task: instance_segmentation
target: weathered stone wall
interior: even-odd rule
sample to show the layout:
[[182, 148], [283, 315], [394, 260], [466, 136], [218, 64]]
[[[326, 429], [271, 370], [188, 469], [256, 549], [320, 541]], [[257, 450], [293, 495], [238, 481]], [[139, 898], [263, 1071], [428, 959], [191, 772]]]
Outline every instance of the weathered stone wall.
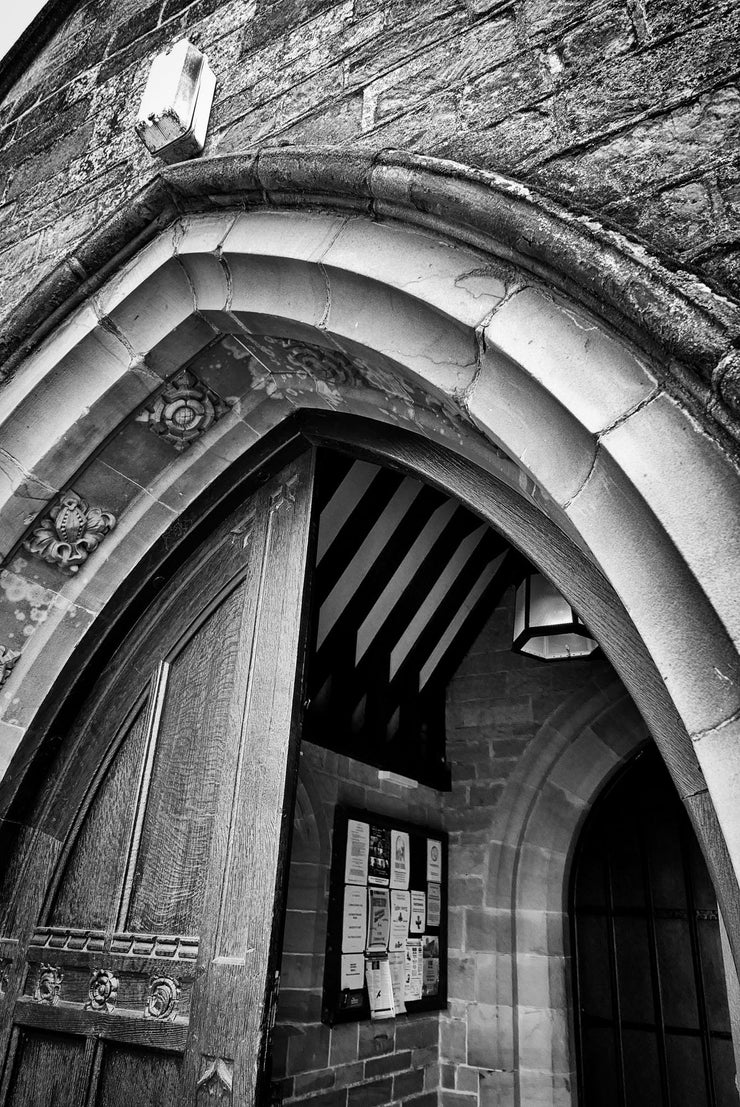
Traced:
[[207, 52], [219, 82], [206, 153], [217, 154], [278, 142], [370, 148], [399, 147], [505, 172], [558, 197], [575, 212], [587, 212], [643, 238], [654, 248], [737, 294], [740, 290], [740, 171], [734, 161], [740, 135], [740, 99], [736, 54], [740, 9], [734, 0], [443, 0], [433, 4], [412, 0], [275, 0], [155, 0], [90, 0], [79, 5], [9, 93], [0, 110], [0, 300], [3, 316], [49, 270], [157, 170], [133, 133], [133, 124], [151, 57], [185, 34]]

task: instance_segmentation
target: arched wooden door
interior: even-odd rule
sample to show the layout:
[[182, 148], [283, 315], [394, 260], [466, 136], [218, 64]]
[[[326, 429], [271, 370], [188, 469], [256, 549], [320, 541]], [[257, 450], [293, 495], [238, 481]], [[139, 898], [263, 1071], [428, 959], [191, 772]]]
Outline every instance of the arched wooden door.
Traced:
[[290, 763], [295, 740], [294, 708], [313, 477], [313, 456], [307, 453], [266, 483], [220, 527], [177, 574], [117, 652], [79, 712], [5, 873], [0, 951], [3, 961], [3, 1074], [0, 1101], [10, 1107], [171, 1107], [182, 1104], [253, 1103], [273, 988], [276, 897], [291, 803]]
[[653, 748], [639, 755], [597, 802], [583, 830], [574, 868], [572, 907], [581, 1107], [737, 1107], [738, 1102], [716, 897], [691, 825], [658, 753]]

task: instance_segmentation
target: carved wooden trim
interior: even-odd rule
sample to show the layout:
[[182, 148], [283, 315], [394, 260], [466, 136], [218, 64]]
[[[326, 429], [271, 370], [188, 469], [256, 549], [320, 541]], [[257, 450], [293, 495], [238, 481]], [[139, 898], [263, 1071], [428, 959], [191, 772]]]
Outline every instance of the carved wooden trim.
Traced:
[[197, 1082], [197, 1105], [215, 1103], [230, 1104], [232, 1099], [233, 1077], [233, 1061], [215, 1057], [203, 1056], [202, 1061], [202, 1070]]
[[39, 967], [39, 975], [34, 990], [34, 998], [39, 1002], [55, 1005], [59, 1002], [63, 977], [63, 973], [59, 967], [41, 963]]
[[146, 1018], [162, 1021], [172, 1020], [176, 1017], [179, 1003], [180, 990], [178, 981], [168, 976], [155, 976], [150, 981], [148, 995], [144, 1014]]
[[114, 1010], [116, 1005], [118, 996], [119, 980], [112, 970], [106, 969], [97, 969], [92, 974], [89, 986], [89, 998], [85, 1005], [85, 1010], [101, 1012], [110, 1012]]
[[197, 959], [199, 939], [195, 936], [142, 934], [131, 932], [116, 932], [108, 935], [105, 931], [40, 926], [35, 929], [29, 947], [29, 959], [41, 950], [69, 951], [77, 953], [102, 953], [139, 958], [163, 958], [193, 962]]

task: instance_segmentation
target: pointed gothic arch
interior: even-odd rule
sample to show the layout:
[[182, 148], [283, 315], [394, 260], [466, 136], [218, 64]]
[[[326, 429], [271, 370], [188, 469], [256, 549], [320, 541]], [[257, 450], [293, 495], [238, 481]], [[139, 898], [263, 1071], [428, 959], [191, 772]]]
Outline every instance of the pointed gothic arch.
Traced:
[[[270, 448], [270, 435], [301, 411], [345, 416], [333, 427], [315, 417], [310, 433], [401, 465], [460, 497], [525, 551], [579, 608], [626, 684], [658, 742], [705, 845], [728, 919], [736, 918], [740, 831], [736, 813], [736, 736], [740, 721], [740, 676], [736, 646], [740, 623], [734, 576], [740, 533], [734, 446], [737, 311], [701, 285], [669, 272], [616, 236], [600, 232], [501, 178], [409, 155], [349, 158], [290, 149], [184, 165], [167, 170], [37, 291], [19, 315], [0, 406], [7, 462], [0, 516], [6, 537], [5, 594], [18, 636], [4, 646], [24, 646], [2, 691], [6, 804], [12, 804], [78, 656], [105, 630], [112, 602], [126, 580], [151, 570], [163, 545], [171, 547], [248, 454]], [[151, 449], [145, 473], [127, 466], [127, 435], [150, 430], [152, 406], [175, 374], [218, 345], [218, 363], [197, 379], [222, 401], [210, 430], [183, 452]], [[23, 547], [69, 489], [118, 520], [76, 574], [67, 575]]]

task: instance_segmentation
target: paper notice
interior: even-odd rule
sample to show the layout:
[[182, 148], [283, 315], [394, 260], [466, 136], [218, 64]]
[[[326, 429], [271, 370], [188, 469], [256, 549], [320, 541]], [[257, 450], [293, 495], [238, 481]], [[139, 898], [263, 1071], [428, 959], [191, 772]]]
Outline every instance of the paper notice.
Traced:
[[423, 958], [423, 975], [422, 994], [424, 997], [429, 996], [436, 996], [439, 991], [439, 958]]
[[368, 953], [386, 952], [388, 947], [390, 928], [390, 910], [389, 893], [387, 889], [371, 888], [367, 892], [368, 900], [368, 920], [366, 949]]
[[389, 829], [371, 825], [369, 838], [368, 883], [372, 884], [389, 885], [391, 868], [390, 864], [391, 850], [391, 833]]
[[401, 952], [395, 952], [389, 953], [389, 959], [395, 1015], [405, 1014], [406, 1010], [404, 998], [405, 986], [406, 964], [405, 950]]
[[389, 947], [390, 952], [405, 951], [406, 942], [409, 930], [410, 906], [410, 896], [408, 891], [392, 890], [390, 894], [390, 905], [391, 913]]
[[427, 839], [427, 882], [441, 883], [441, 872], [442, 850], [440, 841], [432, 839]]
[[371, 1019], [382, 1019], [393, 1018], [395, 1014], [395, 1008], [390, 967], [388, 957], [378, 959], [372, 958], [365, 958], [365, 971], [371, 1015]]
[[440, 884], [430, 883], [427, 889], [427, 927], [439, 927], [441, 919], [441, 888]]
[[344, 882], [348, 884], [367, 885], [369, 843], [370, 829], [367, 823], [349, 819], [348, 824]]
[[423, 972], [422, 944], [421, 939], [410, 938], [407, 942], [405, 956], [404, 999], [406, 1003], [420, 1000], [422, 996]]
[[439, 991], [439, 938], [435, 936], [426, 936], [423, 940], [423, 963], [422, 996], [436, 996]]
[[346, 885], [344, 891], [344, 896], [342, 930], [342, 950], [343, 954], [361, 953], [365, 950], [367, 929], [367, 896], [365, 887], [360, 887], [353, 885]]
[[350, 955], [343, 954], [341, 958], [341, 977], [340, 986], [342, 990], [347, 989], [353, 991], [362, 990], [364, 981], [363, 971], [364, 965], [364, 956]]
[[410, 911], [409, 934], [422, 935], [425, 929], [426, 907], [426, 898], [424, 892], [411, 890], [410, 895]]
[[391, 830], [391, 869], [390, 884], [392, 888], [407, 889], [409, 885], [409, 866], [410, 854], [409, 835], [403, 832]]

